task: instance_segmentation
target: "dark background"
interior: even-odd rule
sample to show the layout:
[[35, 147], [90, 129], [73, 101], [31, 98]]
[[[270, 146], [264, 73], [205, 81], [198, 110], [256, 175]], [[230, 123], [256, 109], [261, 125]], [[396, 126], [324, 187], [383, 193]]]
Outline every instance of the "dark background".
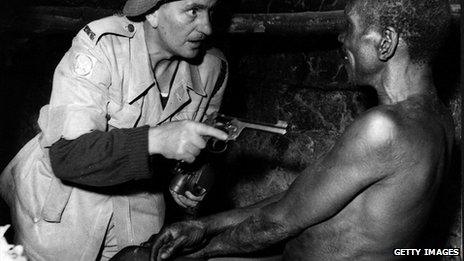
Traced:
[[[285, 137], [254, 131], [245, 131], [236, 143], [230, 145], [228, 151], [218, 159], [215, 168], [218, 177], [215, 186], [202, 206], [201, 215], [253, 203], [287, 188], [299, 171], [312, 164], [331, 147], [336, 139], [357, 115], [376, 104], [375, 95], [371, 89], [348, 85], [338, 50], [337, 32], [329, 31], [323, 34], [298, 36], [294, 35], [220, 34], [215, 42], [222, 48], [229, 60], [230, 79], [222, 110], [226, 114], [257, 121], [274, 123], [278, 120], [285, 120], [294, 127]], [[67, 49], [78, 30], [55, 33], [31, 33], [25, 28], [0, 31], [0, 58], [1, 124], [0, 168], [4, 167], [24, 144], [38, 132], [37, 119], [40, 107], [47, 103], [50, 95], [53, 70]], [[455, 157], [450, 175], [445, 178], [436, 206], [423, 239], [425, 245], [436, 248], [451, 248], [461, 246], [460, 188], [461, 180], [460, 150], [461, 138], [460, 55], [460, 35], [459, 24], [455, 21], [452, 32], [435, 64], [436, 84], [442, 98], [452, 112], [456, 128]], [[345, 1], [327, 0], [244, 0], [226, 2], [223, 9], [226, 13], [249, 13], [322, 11], [343, 9]], [[4, 20], [15, 19], [29, 6], [89, 7], [119, 10], [125, 1], [103, 0], [39, 0], [32, 3], [26, 1], [4, 2], [0, 4]], [[0, 209], [0, 225], [9, 223], [6, 208]], [[451, 258], [442, 260], [461, 260]]]

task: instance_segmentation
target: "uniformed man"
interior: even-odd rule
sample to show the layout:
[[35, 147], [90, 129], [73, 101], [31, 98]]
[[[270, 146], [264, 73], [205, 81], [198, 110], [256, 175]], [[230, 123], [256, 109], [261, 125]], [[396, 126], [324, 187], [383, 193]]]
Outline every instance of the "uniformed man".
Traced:
[[[106, 260], [126, 245], [140, 244], [163, 226], [165, 206], [162, 191], [165, 177], [172, 174], [166, 172], [163, 164], [168, 158], [192, 163], [206, 143], [203, 137], [208, 136], [223, 140], [228, 137], [226, 133], [201, 123], [210, 114], [219, 109], [226, 84], [227, 70], [225, 57], [216, 49], [205, 50], [203, 42], [212, 32], [210, 17], [217, 0], [183, 0], [171, 1], [149, 0], [127, 0], [122, 15], [115, 15], [87, 24], [75, 37], [71, 47], [56, 68], [50, 102], [41, 109], [39, 119], [40, 133], [24, 146], [3, 172], [1, 178], [1, 193], [9, 204], [16, 233], [16, 243], [22, 244], [30, 260]], [[185, 195], [172, 194], [177, 203], [184, 207], [194, 207], [202, 198], [187, 191]], [[149, 164], [150, 155], [157, 155], [158, 159]]]
[[352, 79], [358, 84], [373, 86], [377, 91], [380, 104], [362, 114], [349, 126], [329, 152], [315, 165], [302, 172], [288, 190], [254, 206], [233, 210], [197, 220], [176, 223], [163, 229], [154, 242], [152, 258], [166, 259], [170, 256], [189, 253], [195, 257], [230, 256], [253, 252], [285, 242], [283, 259], [291, 261], [324, 260], [398, 260], [405, 256], [395, 256], [394, 248], [413, 248], [427, 219], [441, 180], [448, 167], [453, 139], [453, 121], [448, 111], [438, 99], [432, 77], [430, 63], [437, 48], [445, 35], [449, 17], [449, 3], [445, 0], [351, 0], [346, 8], [347, 27], [340, 37], [346, 57], [346, 67]]

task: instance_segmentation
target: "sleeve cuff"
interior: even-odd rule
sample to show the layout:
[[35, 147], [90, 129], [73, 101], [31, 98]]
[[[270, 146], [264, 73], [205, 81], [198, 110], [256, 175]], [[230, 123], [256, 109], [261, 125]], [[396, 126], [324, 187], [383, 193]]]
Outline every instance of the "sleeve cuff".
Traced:
[[143, 179], [151, 177], [149, 166], [148, 139], [148, 135], [149, 125], [144, 126], [132, 129], [126, 129], [125, 133], [128, 135], [125, 146], [124, 146], [129, 159], [128, 170], [128, 176], [137, 179]]

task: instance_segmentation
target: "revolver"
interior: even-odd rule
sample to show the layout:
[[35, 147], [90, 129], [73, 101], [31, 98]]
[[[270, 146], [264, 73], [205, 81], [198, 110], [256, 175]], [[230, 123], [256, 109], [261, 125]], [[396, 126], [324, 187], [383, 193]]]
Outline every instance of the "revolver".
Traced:
[[[204, 123], [224, 131], [228, 134], [228, 138], [224, 141], [209, 137], [207, 141], [206, 151], [210, 153], [217, 154], [226, 151], [228, 142], [236, 140], [244, 129], [252, 129], [279, 134], [282, 135], [286, 134], [288, 125], [287, 122], [279, 120], [276, 124], [272, 124], [253, 122], [217, 113], [212, 113]], [[213, 182], [214, 175], [203, 166], [195, 170], [195, 163], [191, 164], [187, 164], [183, 162], [178, 162], [173, 170], [174, 177], [171, 181], [169, 189], [183, 196], [187, 190], [196, 196], [202, 195], [208, 190], [209, 190]]]

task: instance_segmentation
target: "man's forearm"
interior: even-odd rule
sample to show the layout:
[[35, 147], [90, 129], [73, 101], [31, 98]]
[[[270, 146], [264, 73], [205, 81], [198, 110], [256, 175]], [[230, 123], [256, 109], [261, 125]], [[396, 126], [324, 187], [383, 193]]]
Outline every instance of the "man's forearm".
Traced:
[[256, 211], [253, 214], [238, 224], [230, 227], [212, 238], [208, 245], [198, 253], [204, 257], [210, 257], [250, 253], [261, 250], [280, 242], [292, 235], [282, 222], [278, 221], [263, 211]]
[[213, 235], [224, 231], [229, 228], [234, 226], [242, 222], [254, 214], [258, 213], [261, 208], [279, 200], [283, 197], [285, 191], [280, 193], [276, 194], [257, 203], [249, 206], [220, 213], [213, 215], [200, 219], [200, 220], [205, 226], [207, 230], [207, 233]]

